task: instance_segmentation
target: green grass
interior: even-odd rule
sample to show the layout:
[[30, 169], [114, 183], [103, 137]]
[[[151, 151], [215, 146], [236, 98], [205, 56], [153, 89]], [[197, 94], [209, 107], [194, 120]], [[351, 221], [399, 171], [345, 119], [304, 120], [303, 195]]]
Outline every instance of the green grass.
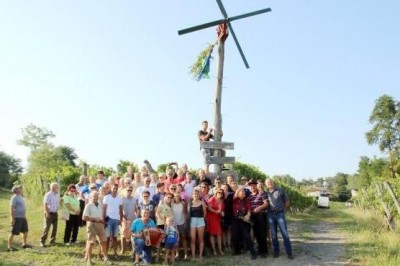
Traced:
[[[288, 215], [289, 227], [291, 222], [301, 222], [301, 230], [295, 230], [303, 240], [311, 239], [311, 227], [321, 222], [334, 223], [341, 232], [347, 236], [346, 249], [346, 259], [353, 265], [400, 265], [400, 258], [398, 254], [400, 249], [400, 238], [398, 234], [393, 233], [382, 230], [380, 217], [371, 213], [353, 208], [349, 209], [344, 208], [344, 204], [331, 202], [331, 209], [320, 209], [313, 207], [303, 213], [294, 215]], [[16, 236], [13, 245], [21, 250], [14, 252], [6, 252], [7, 246], [7, 238], [10, 230], [9, 205], [11, 195], [9, 191], [0, 190], [0, 233], [1, 237], [0, 244], [0, 265], [8, 265], [12, 266], [23, 265], [58, 265], [62, 266], [75, 265], [84, 265], [83, 256], [85, 237], [85, 228], [80, 229], [78, 238], [80, 244], [67, 247], [62, 244], [65, 225], [65, 221], [59, 221], [57, 244], [46, 248], [39, 248], [39, 241], [43, 224], [43, 213], [40, 205], [27, 201], [27, 214], [30, 231], [28, 241], [33, 247], [32, 249], [22, 250], [21, 245], [21, 236]], [[260, 260], [252, 261], [246, 256], [233, 257], [226, 255], [218, 257], [207, 258], [202, 261], [191, 262], [179, 261], [178, 265], [214, 265], [227, 266], [235, 265], [239, 262], [243, 265], [258, 265], [265, 262]], [[125, 254], [119, 262], [113, 262], [113, 265], [131, 265], [131, 255]], [[104, 265], [95, 256], [95, 265]], [[99, 248], [95, 247], [93, 254], [97, 254]]]

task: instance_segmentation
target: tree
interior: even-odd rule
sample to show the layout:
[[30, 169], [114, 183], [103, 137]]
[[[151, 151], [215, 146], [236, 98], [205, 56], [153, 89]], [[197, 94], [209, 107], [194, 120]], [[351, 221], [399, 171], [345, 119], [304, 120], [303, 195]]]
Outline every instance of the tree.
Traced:
[[9, 155], [2, 151], [0, 151], [0, 186], [9, 187], [11, 187], [12, 183], [18, 179], [18, 178], [22, 173], [23, 169], [21, 165], [21, 160]]
[[[374, 157], [372, 159], [366, 156], [361, 156], [358, 166], [358, 170], [356, 175], [354, 175], [354, 179], [355, 179], [353, 183], [357, 185], [356, 189], [357, 188], [366, 188], [370, 186], [373, 181], [376, 181], [390, 175], [389, 171], [388, 162], [385, 158], [378, 158]], [[351, 187], [354, 188], [356, 187]]]
[[285, 175], [274, 175], [273, 178], [275, 181], [279, 181], [282, 184], [284, 184], [288, 186], [295, 187], [297, 186], [297, 181], [291, 176], [287, 174]]
[[383, 95], [378, 99], [370, 116], [369, 121], [374, 127], [366, 133], [366, 138], [369, 145], [378, 145], [381, 152], [385, 152], [388, 154], [391, 177], [394, 178], [399, 169], [398, 169], [400, 154], [400, 103], [395, 101], [393, 98], [387, 95]]
[[349, 175], [347, 174], [341, 173], [337, 173], [334, 178], [335, 182], [334, 187], [334, 193], [336, 194], [339, 201], [344, 201], [348, 200], [351, 196], [351, 195], [347, 188], [347, 183], [348, 185], [347, 179]]
[[33, 150], [35, 150], [40, 147], [49, 144], [49, 140], [50, 138], [54, 138], [56, 135], [51, 131], [43, 127], [39, 127], [33, 124], [29, 124], [28, 126], [22, 129], [22, 135], [23, 135], [22, 139], [16, 141], [20, 145], [22, 145], [30, 148]]
[[32, 197], [41, 196], [47, 189], [47, 183], [58, 181], [60, 177], [61, 189], [63, 189], [69, 184], [77, 182], [82, 170], [78, 167], [76, 167], [74, 160], [77, 159], [74, 149], [66, 146], [61, 146], [55, 147], [50, 144], [45, 144], [33, 150], [32, 151], [28, 158], [29, 165], [26, 174], [22, 176], [21, 180], [22, 180], [25, 186], [25, 192]]

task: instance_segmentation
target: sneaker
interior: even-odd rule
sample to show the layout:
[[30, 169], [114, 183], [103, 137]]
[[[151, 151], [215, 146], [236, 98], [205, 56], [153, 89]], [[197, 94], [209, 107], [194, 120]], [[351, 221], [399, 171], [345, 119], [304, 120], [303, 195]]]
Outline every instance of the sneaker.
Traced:
[[257, 255], [251, 255], [251, 260], [253, 260], [257, 259]]
[[262, 258], [266, 258], [268, 256], [266, 255], [268, 254], [264, 253], [259, 256]]
[[278, 253], [274, 253], [273, 256], [273, 258], [278, 258], [279, 256], [279, 254]]
[[295, 257], [291, 254], [287, 256], [289, 257], [288, 258], [291, 260], [295, 259], [293, 258]]
[[45, 244], [41, 242], [40, 243], [40, 247], [44, 248], [45, 246]]
[[32, 248], [32, 246], [28, 244], [24, 244], [22, 247], [23, 249]]
[[19, 250], [13, 247], [9, 247], [11, 248], [7, 248], [7, 252], [10, 252], [17, 251]]
[[71, 245], [70, 242], [64, 243], [66, 246], [70, 246]]

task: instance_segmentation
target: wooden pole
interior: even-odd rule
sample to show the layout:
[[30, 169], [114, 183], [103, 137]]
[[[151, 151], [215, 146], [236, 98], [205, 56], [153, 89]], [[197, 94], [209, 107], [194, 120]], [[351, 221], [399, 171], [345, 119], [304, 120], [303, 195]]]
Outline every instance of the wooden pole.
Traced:
[[[224, 54], [225, 38], [219, 41], [218, 50], [218, 56], [217, 77], [217, 81], [215, 93], [214, 112], [214, 128], [215, 126], [214, 139], [215, 141], [220, 142], [222, 138], [222, 116], [221, 112], [222, 90], [223, 79], [224, 59]], [[214, 167], [214, 171], [216, 175], [220, 175], [222, 171], [221, 165], [215, 163]], [[214, 156], [220, 157], [222, 153], [220, 149], [214, 149]]]

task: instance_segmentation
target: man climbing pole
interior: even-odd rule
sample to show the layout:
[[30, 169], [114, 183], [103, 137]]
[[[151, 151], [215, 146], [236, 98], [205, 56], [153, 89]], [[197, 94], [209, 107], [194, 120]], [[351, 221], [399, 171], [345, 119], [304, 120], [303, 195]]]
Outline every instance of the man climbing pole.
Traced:
[[[202, 122], [202, 127], [200, 131], [199, 129], [198, 135], [199, 141], [211, 141], [209, 140], [214, 138], [214, 137], [212, 133], [213, 129], [211, 127], [209, 130], [208, 125], [208, 120], [207, 122], [206, 120]], [[204, 163], [204, 169], [207, 175], [209, 174], [210, 157], [212, 152], [212, 149], [206, 148], [200, 148], [202, 152]]]

